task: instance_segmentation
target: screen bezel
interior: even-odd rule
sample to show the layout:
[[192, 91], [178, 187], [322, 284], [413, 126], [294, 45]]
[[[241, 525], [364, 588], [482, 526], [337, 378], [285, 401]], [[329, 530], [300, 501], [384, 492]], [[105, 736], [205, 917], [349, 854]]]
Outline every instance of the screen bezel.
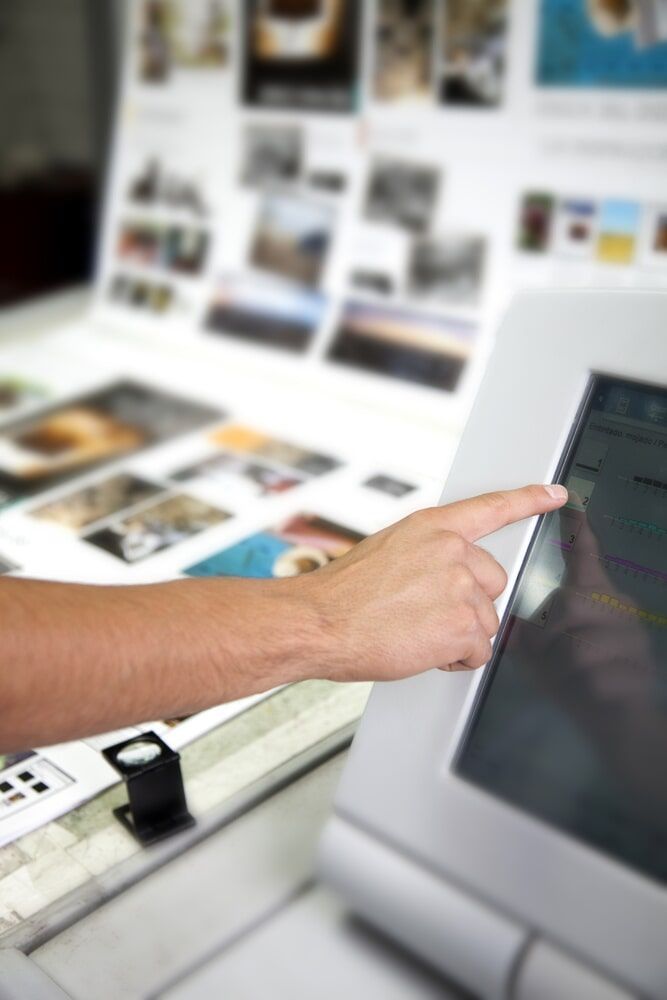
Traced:
[[[504, 608], [498, 632], [493, 641], [493, 653], [485, 668], [479, 682], [475, 687], [474, 696], [467, 708], [462, 730], [458, 737], [449, 765], [453, 772], [463, 780], [463, 776], [459, 774], [458, 767], [477, 720], [487, 697], [501, 657], [504, 641], [511, 622], [510, 610], [519, 592], [525, 571], [535, 547], [544, 521], [544, 516], [540, 516], [537, 521], [523, 553], [520, 565], [514, 576], [512, 587], [503, 600]], [[590, 372], [581, 401], [567, 437], [566, 443], [554, 473], [553, 482], [563, 484], [564, 474], [576, 450], [583, 428], [584, 421], [597, 381], [601, 378], [616, 378], [599, 372]]]
[[[667, 986], [663, 929], [667, 921], [667, 894], [661, 886], [620, 862], [460, 778], [451, 767], [484, 674], [480, 671], [463, 675], [432, 671], [389, 685], [375, 685], [336, 798], [337, 815], [418, 864], [419, 871], [459, 887], [497, 912], [556, 943], [648, 997], [663, 997]], [[667, 293], [593, 290], [530, 292], [518, 297], [508, 314], [439, 502], [445, 504], [489, 491], [554, 480], [594, 375], [664, 387], [656, 361], [665, 357]], [[536, 518], [498, 531], [480, 543], [506, 568], [512, 590], [534, 533]], [[509, 600], [500, 599], [497, 610], [501, 619]]]
[[[463, 758], [488, 699], [501, 662], [507, 636], [512, 624], [511, 612], [521, 588], [525, 572], [539, 539], [545, 516], [540, 516], [537, 521], [525, 551], [506, 603], [499, 630], [494, 640], [492, 657], [487, 664], [464, 718], [463, 727], [452, 754], [449, 767], [457, 779], [471, 785], [494, 799], [556, 831], [607, 856], [613, 862], [621, 865], [659, 885], [667, 885], [659, 879], [653, 879], [648, 873], [617, 856], [611, 850], [606, 852], [592, 844], [584, 837], [548, 821], [524, 806], [512, 802], [496, 792], [490, 787], [474, 782], [461, 769]], [[554, 474], [553, 481], [564, 485], [578, 447], [585, 432], [587, 423], [591, 415], [593, 398], [600, 386], [610, 382], [646, 391], [667, 392], [667, 387], [652, 382], [611, 375], [607, 372], [596, 371], [590, 373], [582, 399]]]

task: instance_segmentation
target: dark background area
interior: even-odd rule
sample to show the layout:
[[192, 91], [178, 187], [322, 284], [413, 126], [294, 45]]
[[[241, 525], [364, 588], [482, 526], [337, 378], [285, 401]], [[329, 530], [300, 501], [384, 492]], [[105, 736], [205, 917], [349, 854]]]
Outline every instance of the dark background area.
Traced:
[[1, 0], [0, 13], [0, 306], [7, 306], [35, 296], [89, 281], [94, 266], [95, 232], [112, 122], [122, 29], [123, 0]]

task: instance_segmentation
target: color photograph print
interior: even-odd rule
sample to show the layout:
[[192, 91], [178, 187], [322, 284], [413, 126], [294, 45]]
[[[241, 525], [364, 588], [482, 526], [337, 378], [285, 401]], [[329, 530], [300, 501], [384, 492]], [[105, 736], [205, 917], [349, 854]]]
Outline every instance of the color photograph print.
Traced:
[[121, 380], [106, 387], [53, 406], [33, 417], [25, 417], [0, 428], [0, 503], [31, 496], [98, 467], [203, 426], [223, 416], [220, 410], [129, 380]]
[[275, 578], [294, 577], [321, 567], [349, 551], [364, 535], [314, 514], [304, 513], [293, 516], [278, 527], [257, 533], [207, 558], [185, 570], [186, 575], [198, 577], [211, 577], [224, 576], [254, 578]]
[[219, 70], [228, 66], [230, 51], [231, 18], [229, 0], [142, 0], [139, 6], [136, 36], [138, 76], [143, 83], [154, 85], [169, 83], [176, 71]]
[[187, 483], [191, 489], [193, 485], [212, 485], [228, 502], [238, 502], [243, 499], [279, 495], [304, 483], [305, 478], [269, 465], [226, 452], [222, 452], [179, 470], [172, 474], [170, 478], [175, 482]]
[[378, 0], [376, 8], [375, 43], [375, 58], [373, 74], [373, 93], [378, 102], [427, 101], [433, 99], [433, 47], [436, 22], [436, 9], [434, 0], [414, 0], [408, 4], [403, 0]]
[[442, 53], [443, 69], [440, 90], [440, 101], [447, 106], [494, 108], [503, 102], [508, 44], [508, 0], [447, 0], [442, 6]]
[[609, 199], [601, 203], [599, 226], [597, 238], [597, 258], [600, 263], [627, 265], [632, 263], [636, 257], [641, 217], [641, 206], [636, 201], [617, 199]]
[[298, 285], [316, 287], [320, 282], [332, 239], [336, 213], [330, 205], [311, 198], [292, 193], [272, 192], [266, 194], [261, 204], [249, 258], [253, 266], [272, 273]]
[[536, 82], [542, 87], [660, 90], [667, 87], [667, 9], [661, 0], [540, 0], [536, 76]]
[[209, 440], [222, 450], [218, 453], [204, 458], [197, 462], [172, 472], [169, 477], [172, 481], [202, 486], [211, 485], [224, 500], [237, 503], [245, 499], [279, 495], [340, 467], [340, 461], [334, 457], [273, 437], [246, 425], [232, 424], [212, 433]]
[[646, 211], [645, 231], [646, 236], [642, 262], [645, 265], [655, 267], [667, 268], [667, 205], [648, 205]]
[[358, 301], [347, 303], [343, 308], [338, 328], [328, 352], [328, 359], [349, 367], [451, 392], [456, 389], [472, 351], [478, 328], [473, 324], [459, 319], [420, 312], [402, 307], [393, 307]]
[[174, 289], [165, 283], [152, 281], [124, 274], [118, 274], [112, 279], [109, 289], [109, 300], [116, 305], [142, 310], [157, 316], [162, 316], [166, 314], [172, 309], [175, 299]]
[[243, 4], [243, 49], [242, 53], [243, 95], [245, 103], [258, 107], [287, 109], [291, 111], [349, 112], [358, 108], [359, 70], [363, 5], [353, 0], [306, 0], [296, 3], [291, 0], [250, 0]]
[[230, 514], [198, 499], [184, 495], [168, 497], [109, 523], [84, 537], [85, 541], [130, 564], [135, 564], [159, 552], [169, 548], [227, 520]]
[[145, 502], [164, 491], [164, 487], [127, 473], [121, 473], [83, 487], [31, 511], [31, 517], [57, 524], [76, 533], [94, 523], [126, 509]]
[[551, 246], [555, 201], [554, 196], [548, 193], [536, 192], [531, 192], [524, 195], [521, 203], [517, 239], [518, 248], [524, 252], [533, 253], [545, 253]]
[[222, 275], [216, 285], [214, 295], [204, 321], [205, 329], [212, 333], [293, 353], [302, 353], [310, 347], [322, 324], [326, 313], [327, 297], [316, 290], [297, 286], [268, 276], [238, 273]]
[[233, 424], [211, 434], [211, 441], [241, 455], [250, 455], [254, 458], [264, 459], [292, 470], [305, 476], [320, 476], [339, 467], [341, 462], [336, 458], [272, 436], [241, 424]]
[[204, 268], [210, 240], [208, 232], [195, 226], [168, 225], [147, 220], [134, 220], [121, 223], [116, 246], [116, 258], [128, 265], [160, 269], [187, 276], [199, 275]]
[[232, 424], [212, 433], [211, 441], [220, 446], [241, 455], [261, 459], [283, 467], [304, 476], [312, 477], [321, 475], [340, 467], [341, 463], [337, 458], [272, 436], [245, 425]]
[[561, 198], [557, 204], [554, 223], [554, 252], [564, 258], [580, 260], [593, 260], [598, 221], [598, 206], [596, 202], [588, 198], [577, 197]]

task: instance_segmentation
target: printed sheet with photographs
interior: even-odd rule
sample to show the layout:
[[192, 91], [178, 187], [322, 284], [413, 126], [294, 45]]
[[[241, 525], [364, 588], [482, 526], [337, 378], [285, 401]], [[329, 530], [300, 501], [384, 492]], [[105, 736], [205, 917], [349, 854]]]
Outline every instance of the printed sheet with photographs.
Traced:
[[[236, 417], [222, 405], [193, 399], [150, 382], [124, 377], [68, 394], [16, 373], [0, 380], [0, 574], [109, 584], [138, 583], [182, 577], [282, 578], [313, 571], [343, 554], [369, 533], [435, 499], [437, 484], [430, 479], [352, 460], [303, 432], [296, 438]], [[0, 757], [0, 846], [53, 819], [113, 784], [118, 779], [101, 754], [103, 747], [151, 728], [177, 749], [256, 703], [264, 694], [223, 705], [187, 718], [162, 720], [81, 741]]]
[[667, 113], [667, 24], [663, 0], [447, 0], [364, 0], [251, 1], [221, 0], [132, 0], [114, 170], [108, 198], [97, 311], [110, 323], [219, 345], [221, 357], [280, 358], [333, 386], [352, 388], [360, 399], [397, 400], [462, 420], [474, 392], [498, 321], [514, 290], [527, 287], [596, 285], [667, 286], [667, 188], [662, 123]]
[[[125, 61], [93, 308], [77, 344], [85, 364], [41, 349], [16, 359], [4, 352], [0, 369], [0, 573], [112, 583], [204, 576], [281, 577], [316, 570], [380, 527], [433, 500], [478, 381], [500, 316], [516, 289], [551, 286], [667, 287], [667, 18], [664, 0], [364, 0], [130, 0]], [[0, 845], [76, 805], [115, 780], [99, 751], [130, 731], [0, 760]], [[252, 699], [185, 719], [151, 723], [175, 748], [248, 706]], [[369, 413], [392, 460], [372, 464], [354, 448]], [[190, 369], [162, 379], [163, 347], [192, 354]], [[426, 429], [443, 437], [442, 453], [416, 462], [415, 443]], [[330, 401], [325, 420], [311, 401], [314, 396]]]

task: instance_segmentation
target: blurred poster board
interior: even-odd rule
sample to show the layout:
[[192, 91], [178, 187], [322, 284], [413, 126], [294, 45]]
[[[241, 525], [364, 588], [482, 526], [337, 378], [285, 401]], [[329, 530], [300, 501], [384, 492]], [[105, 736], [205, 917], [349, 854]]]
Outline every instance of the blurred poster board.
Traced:
[[[187, 575], [287, 575], [314, 570], [364, 536], [435, 498], [504, 309], [514, 291], [531, 286], [667, 287], [667, 27], [664, 1], [634, 0], [366, 0], [132, 0], [128, 5], [127, 44], [92, 314], [63, 350], [5, 355], [0, 387], [0, 573], [107, 583], [146, 582]], [[97, 752], [118, 733], [0, 763], [0, 843], [74, 805], [112, 780]], [[245, 703], [158, 724], [176, 747], [243, 708]], [[381, 461], [365, 442], [383, 441]], [[165, 346], [177, 348], [179, 361], [167, 361]], [[419, 450], [422, 435], [437, 444]]]

